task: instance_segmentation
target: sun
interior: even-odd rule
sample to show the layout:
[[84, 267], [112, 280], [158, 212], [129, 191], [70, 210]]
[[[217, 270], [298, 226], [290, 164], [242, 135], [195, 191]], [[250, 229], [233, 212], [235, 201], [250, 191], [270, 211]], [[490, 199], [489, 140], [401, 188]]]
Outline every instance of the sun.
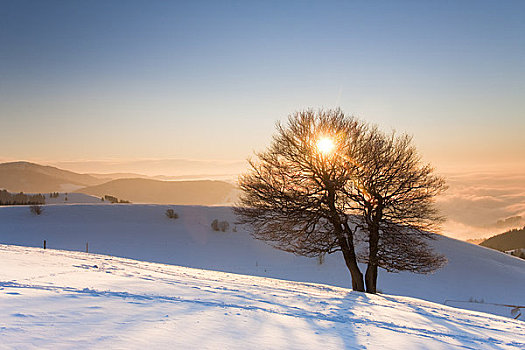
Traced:
[[322, 154], [327, 155], [333, 152], [335, 145], [334, 141], [331, 138], [327, 137], [323, 137], [318, 140], [316, 145], [318, 150], [322, 153]]

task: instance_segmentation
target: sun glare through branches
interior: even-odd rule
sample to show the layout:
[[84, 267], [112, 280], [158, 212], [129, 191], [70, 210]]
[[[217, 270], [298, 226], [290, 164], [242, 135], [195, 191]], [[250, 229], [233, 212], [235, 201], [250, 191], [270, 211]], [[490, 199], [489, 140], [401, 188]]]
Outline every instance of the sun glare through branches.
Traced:
[[332, 153], [335, 147], [335, 143], [334, 142], [331, 138], [327, 137], [321, 137], [317, 142], [316, 146], [320, 153], [324, 155], [328, 155]]

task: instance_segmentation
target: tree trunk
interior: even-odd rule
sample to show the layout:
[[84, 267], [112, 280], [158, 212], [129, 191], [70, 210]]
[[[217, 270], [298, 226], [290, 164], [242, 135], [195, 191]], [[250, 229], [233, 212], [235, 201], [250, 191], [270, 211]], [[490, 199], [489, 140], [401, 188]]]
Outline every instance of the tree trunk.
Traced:
[[373, 264], [368, 264], [367, 269], [365, 274], [366, 292], [369, 293], [376, 294], [377, 292], [377, 269], [378, 271], [377, 265]]
[[344, 224], [341, 220], [335, 206], [335, 193], [332, 187], [328, 185], [328, 204], [331, 214], [330, 220], [333, 225], [339, 245], [341, 248], [345, 261], [346, 265], [350, 272], [352, 283], [352, 289], [355, 291], [364, 292], [365, 288], [363, 280], [363, 276], [358, 266], [355, 252], [355, 248], [353, 244], [353, 235], [351, 231], [347, 231], [343, 228]]
[[378, 250], [379, 232], [378, 228], [374, 224], [374, 227], [369, 228], [369, 259], [367, 269], [365, 274], [366, 292], [375, 294], [377, 291], [377, 275], [378, 267], [377, 256]]
[[352, 282], [352, 288], [354, 291], [365, 292], [365, 286], [363, 280], [363, 275], [360, 270], [356, 259], [355, 252], [348, 246], [347, 242], [340, 242], [340, 243], [345, 261], [347, 267], [350, 273]]
[[352, 288], [354, 291], [365, 292], [365, 286], [363, 280], [363, 275], [360, 270], [357, 264], [358, 263], [354, 263], [350, 262], [345, 258], [346, 262], [346, 264], [350, 272], [352, 281]]

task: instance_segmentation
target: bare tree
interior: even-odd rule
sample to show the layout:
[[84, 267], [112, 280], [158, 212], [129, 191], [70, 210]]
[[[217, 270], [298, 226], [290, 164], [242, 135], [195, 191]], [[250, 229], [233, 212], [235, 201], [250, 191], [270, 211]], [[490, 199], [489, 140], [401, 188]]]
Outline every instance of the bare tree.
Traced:
[[377, 289], [377, 268], [382, 267], [390, 271], [399, 271], [406, 270], [419, 273], [427, 273], [435, 270], [444, 265], [446, 260], [443, 256], [433, 253], [426, 241], [437, 237], [431, 232], [436, 232], [443, 218], [439, 215], [434, 205], [434, 197], [446, 189], [444, 179], [433, 174], [433, 168], [429, 165], [423, 164], [409, 136], [394, 133], [386, 134], [373, 127], [353, 141], [354, 147], [351, 151], [352, 161], [348, 163], [355, 180], [354, 185], [348, 189], [347, 195], [354, 204], [355, 224], [366, 234], [365, 239], [368, 244], [368, 254], [360, 254], [360, 261], [368, 263], [365, 279], [367, 292], [375, 293]]
[[[339, 110], [318, 111], [307, 110], [290, 116], [286, 125], [277, 124], [277, 132], [269, 148], [264, 152], [257, 154], [258, 161], [250, 161], [251, 171], [240, 178], [239, 184], [243, 192], [235, 210], [241, 223], [252, 225], [254, 236], [282, 250], [305, 256], [315, 256], [341, 251], [351, 275], [353, 290], [365, 291], [365, 284], [357, 260], [368, 263], [366, 278], [367, 292], [376, 293], [377, 267], [382, 267], [390, 271], [406, 270], [426, 273], [444, 264], [443, 258], [432, 253], [424, 240], [432, 235], [427, 232], [439, 219], [432, 204], [432, 198], [444, 188], [443, 180], [432, 175], [431, 167], [419, 165], [420, 161], [408, 137], [385, 134], [363, 122], [346, 116]], [[356, 247], [360, 242], [367, 243], [368, 252]]]
[[353, 119], [345, 117], [341, 110], [336, 110], [316, 113], [309, 110], [289, 116], [287, 125], [277, 124], [277, 133], [267, 151], [257, 154], [258, 161], [250, 161], [251, 171], [240, 178], [239, 183], [242, 193], [239, 203], [234, 209], [241, 223], [252, 225], [254, 237], [265, 241], [282, 250], [309, 257], [341, 251], [351, 275], [353, 290], [364, 291], [363, 275], [359, 269], [354, 244], [354, 229], [350, 226], [349, 199], [344, 190], [354, 180], [345, 163], [318, 148], [318, 144], [324, 135], [334, 135], [338, 139], [333, 144], [334, 152], [347, 154], [352, 135], [361, 132], [363, 126]]

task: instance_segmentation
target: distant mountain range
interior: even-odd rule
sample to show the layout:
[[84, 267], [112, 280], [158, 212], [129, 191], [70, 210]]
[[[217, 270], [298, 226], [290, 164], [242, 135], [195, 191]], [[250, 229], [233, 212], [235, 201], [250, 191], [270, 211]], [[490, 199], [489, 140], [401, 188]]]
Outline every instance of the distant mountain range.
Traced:
[[11, 192], [40, 193], [61, 192], [76, 192], [101, 197], [105, 195], [109, 195], [136, 203], [202, 205], [230, 204], [236, 197], [235, 185], [222, 181], [199, 180], [193, 181], [164, 181], [150, 178], [144, 175], [131, 173], [107, 174], [81, 174], [49, 166], [26, 162], [0, 163], [0, 189], [5, 189]]
[[[201, 160], [179, 159], [139, 159], [135, 160], [127, 160], [113, 161], [109, 160], [95, 161], [89, 160], [56, 162], [50, 165], [71, 170], [80, 173], [89, 173], [100, 172], [105, 174], [126, 173], [143, 174], [138, 176], [146, 175], [153, 178], [163, 174], [168, 174], [172, 177], [184, 177], [187, 179], [191, 176], [213, 176], [214, 179], [230, 177], [229, 178], [245, 171], [247, 166], [247, 162], [243, 160], [228, 161], [222, 160]], [[156, 178], [162, 180], [168, 180], [163, 178]]]
[[25, 162], [0, 163], [0, 187], [12, 192], [42, 193], [51, 192], [70, 192], [73, 190], [84, 187], [99, 184], [105, 181], [86, 174], [80, 174], [65, 170], [49, 166], [45, 166], [33, 163]]
[[139, 178], [144, 179], [151, 179], [165, 181], [193, 180], [200, 179], [211, 180], [209, 179], [219, 180], [223, 180], [235, 178], [237, 176], [231, 175], [214, 175], [200, 174], [178, 175], [173, 176], [161, 175], [150, 176], [142, 174], [134, 173], [89, 173], [90, 176], [107, 181], [121, 179]]

